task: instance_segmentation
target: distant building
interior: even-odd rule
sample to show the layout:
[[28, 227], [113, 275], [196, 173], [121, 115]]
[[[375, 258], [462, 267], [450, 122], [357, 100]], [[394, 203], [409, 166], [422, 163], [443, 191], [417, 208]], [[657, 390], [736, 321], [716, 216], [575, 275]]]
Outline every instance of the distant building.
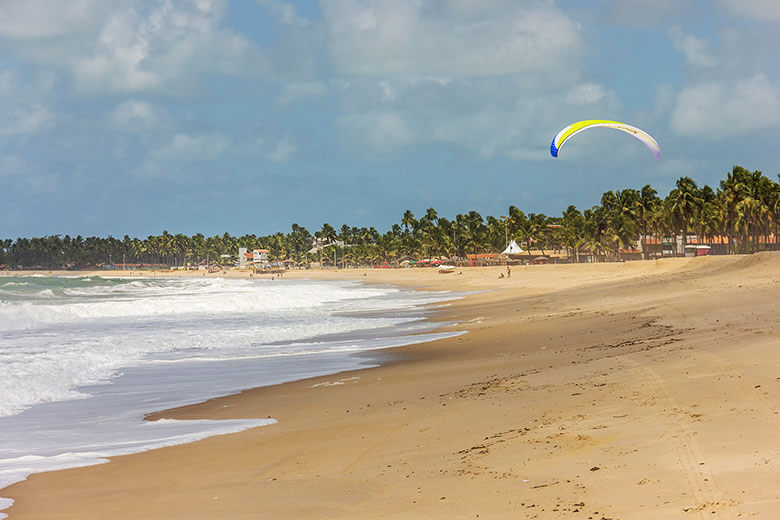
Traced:
[[[689, 251], [685, 250], [686, 246], [693, 245], [704, 245], [709, 246], [709, 254], [718, 255], [728, 254], [728, 236], [718, 235], [703, 237], [692, 234], [686, 234], [684, 243], [682, 234], [659, 237], [651, 235], [639, 238], [639, 246], [646, 254], [648, 258], [656, 258], [676, 256], [692, 256]], [[733, 246], [737, 247], [739, 243], [735, 237], [733, 240]]]
[[325, 239], [316, 237], [312, 239], [311, 247], [308, 252], [310, 254], [315, 254], [329, 246], [334, 245], [340, 247], [345, 247], [345, 242], [337, 240], [333, 241], [329, 241]]
[[257, 265], [264, 266], [269, 264], [268, 257], [269, 249], [254, 249], [252, 253], [252, 264]]
[[252, 252], [248, 252], [247, 248], [239, 248], [239, 267], [264, 267], [269, 265], [268, 257], [269, 249], [253, 249]]

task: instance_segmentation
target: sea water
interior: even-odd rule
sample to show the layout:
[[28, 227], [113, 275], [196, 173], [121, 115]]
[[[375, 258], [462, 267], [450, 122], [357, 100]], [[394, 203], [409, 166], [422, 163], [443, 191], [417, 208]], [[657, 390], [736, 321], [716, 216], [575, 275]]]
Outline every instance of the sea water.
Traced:
[[0, 488], [24, 479], [31, 473], [106, 462], [106, 457], [149, 450], [272, 423], [273, 418], [252, 420], [143, 421], [144, 414], [256, 387], [375, 365], [371, 358], [354, 354], [374, 349], [433, 340], [454, 334], [430, 332], [434, 325], [423, 318], [430, 313], [424, 305], [458, 297], [452, 293], [411, 291], [387, 286], [370, 286], [352, 282], [253, 279], [2, 276], [0, 280]]

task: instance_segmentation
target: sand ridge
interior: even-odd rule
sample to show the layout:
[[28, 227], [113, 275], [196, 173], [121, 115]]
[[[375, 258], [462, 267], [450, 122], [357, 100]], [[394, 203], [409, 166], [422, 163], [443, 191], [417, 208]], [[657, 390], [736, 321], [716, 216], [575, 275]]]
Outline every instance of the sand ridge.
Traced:
[[480, 291], [438, 309], [437, 320], [456, 322], [447, 329], [469, 331], [455, 338], [389, 350], [383, 366], [247, 391], [193, 406], [151, 414], [149, 418], [220, 418], [275, 417], [278, 424], [186, 445], [112, 459], [110, 464], [36, 475], [1, 492], [15, 499], [9, 518], [535, 518], [772, 518], [780, 516], [780, 301], [780, 253], [608, 264], [514, 267], [510, 279], [497, 278], [504, 268], [461, 269], [462, 274], [440, 275], [431, 269], [302, 271], [284, 275], [395, 284], [425, 290]]

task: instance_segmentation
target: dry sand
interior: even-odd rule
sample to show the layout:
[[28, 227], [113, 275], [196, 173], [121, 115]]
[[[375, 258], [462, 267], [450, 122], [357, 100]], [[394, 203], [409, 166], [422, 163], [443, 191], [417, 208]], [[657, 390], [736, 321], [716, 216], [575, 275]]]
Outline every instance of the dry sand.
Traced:
[[151, 416], [179, 418], [277, 418], [278, 424], [171, 448], [116, 458], [104, 465], [35, 475], [1, 492], [17, 501], [7, 512], [11, 519], [170, 519], [565, 518], [601, 519], [672, 518], [780, 518], [780, 252], [748, 256], [681, 259], [614, 264], [514, 267], [511, 279], [498, 279], [501, 268], [461, 269], [462, 274], [440, 275], [429, 269], [297, 272], [284, 277], [345, 278], [431, 289], [484, 291], [443, 307], [437, 319], [458, 322], [447, 330], [468, 330], [468, 335], [387, 351], [381, 367], [258, 389]]

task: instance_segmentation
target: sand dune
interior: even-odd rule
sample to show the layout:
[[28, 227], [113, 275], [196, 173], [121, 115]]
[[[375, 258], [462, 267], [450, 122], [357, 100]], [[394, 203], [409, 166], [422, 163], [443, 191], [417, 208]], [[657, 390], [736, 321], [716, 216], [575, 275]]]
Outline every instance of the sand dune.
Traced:
[[456, 338], [387, 351], [381, 367], [252, 390], [189, 407], [155, 414], [149, 418], [240, 418], [273, 416], [279, 424], [181, 446], [119, 458], [106, 465], [36, 475], [1, 492], [15, 499], [10, 518], [227, 518], [597, 518], [780, 518], [780, 253], [607, 264], [514, 267], [510, 279], [498, 279], [503, 268], [461, 269], [462, 274], [441, 275], [432, 270], [361, 270], [292, 272], [284, 277], [314, 277], [397, 284], [425, 290], [479, 291], [440, 309], [438, 320], [456, 322], [447, 329], [470, 331]]

